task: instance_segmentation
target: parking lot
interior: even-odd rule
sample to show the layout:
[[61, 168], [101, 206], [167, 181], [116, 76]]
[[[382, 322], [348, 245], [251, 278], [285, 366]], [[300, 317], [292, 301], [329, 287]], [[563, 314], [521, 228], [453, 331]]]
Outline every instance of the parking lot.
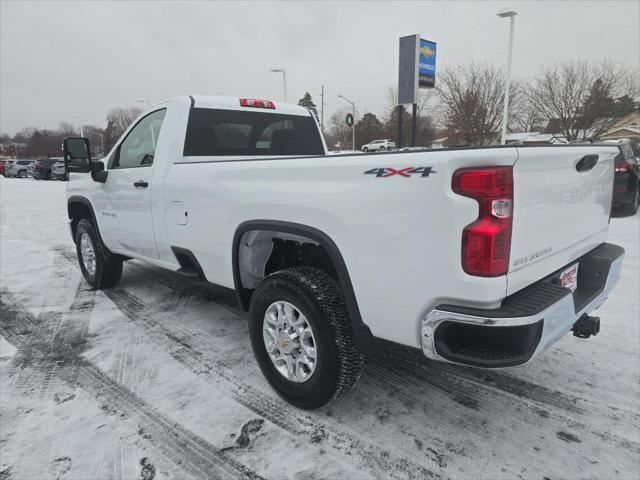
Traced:
[[427, 362], [418, 351], [391, 347], [366, 360], [365, 374], [355, 390], [329, 406], [313, 412], [301, 411], [284, 402], [269, 388], [252, 356], [244, 313], [237, 308], [234, 297], [225, 290], [195, 282], [134, 260], [126, 263], [122, 280], [113, 290], [91, 291], [79, 271], [66, 220], [65, 183], [0, 178], [0, 335], [0, 478], [127, 479], [176, 478], [393, 478], [550, 478], [638, 479], [640, 472], [640, 216], [612, 218], [609, 241], [627, 249], [620, 285], [598, 313], [602, 320], [601, 334], [587, 341], [568, 336], [532, 363], [519, 368], [490, 371]]

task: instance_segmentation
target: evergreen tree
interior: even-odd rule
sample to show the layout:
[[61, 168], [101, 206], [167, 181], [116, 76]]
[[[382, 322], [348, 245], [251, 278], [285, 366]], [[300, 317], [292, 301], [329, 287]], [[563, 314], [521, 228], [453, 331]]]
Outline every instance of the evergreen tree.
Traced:
[[316, 106], [312, 99], [311, 95], [307, 91], [304, 96], [298, 101], [298, 105], [301, 106], [305, 107], [311, 111], [314, 115], [317, 121], [319, 118]]

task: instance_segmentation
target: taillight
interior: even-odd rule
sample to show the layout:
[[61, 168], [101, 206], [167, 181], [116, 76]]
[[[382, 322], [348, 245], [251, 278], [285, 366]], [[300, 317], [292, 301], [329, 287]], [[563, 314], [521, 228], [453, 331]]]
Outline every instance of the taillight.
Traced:
[[511, 238], [512, 233], [513, 197], [513, 174], [512, 167], [491, 167], [487, 168], [466, 168], [457, 170], [452, 177], [452, 190], [458, 194], [474, 198], [479, 204], [479, 218], [464, 229], [462, 235], [462, 266], [464, 271], [470, 275], [489, 277], [494, 277], [506, 274], [508, 270]]
[[617, 163], [616, 161], [615, 166], [615, 172], [627, 172], [631, 170], [631, 165], [627, 163]]
[[240, 101], [240, 105], [244, 107], [262, 108], [271, 109], [276, 109], [275, 105], [272, 101], [264, 100], [251, 99], [242, 98]]

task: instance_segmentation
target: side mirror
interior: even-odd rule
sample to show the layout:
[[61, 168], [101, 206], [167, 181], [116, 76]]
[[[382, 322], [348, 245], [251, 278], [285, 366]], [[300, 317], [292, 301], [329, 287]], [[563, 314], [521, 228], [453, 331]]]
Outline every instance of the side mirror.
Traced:
[[65, 168], [67, 172], [88, 173], [92, 171], [91, 163], [90, 144], [89, 140], [87, 138], [79, 137], [70, 137], [63, 140], [63, 147]]

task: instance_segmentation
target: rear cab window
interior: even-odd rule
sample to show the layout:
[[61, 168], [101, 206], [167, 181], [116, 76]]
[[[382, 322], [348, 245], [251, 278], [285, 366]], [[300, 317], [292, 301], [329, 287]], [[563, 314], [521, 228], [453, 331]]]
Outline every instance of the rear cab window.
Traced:
[[316, 122], [312, 116], [293, 115], [268, 112], [242, 111], [205, 108], [192, 108], [189, 117], [183, 153], [185, 157], [222, 156], [301, 156], [324, 155], [324, 148]]

